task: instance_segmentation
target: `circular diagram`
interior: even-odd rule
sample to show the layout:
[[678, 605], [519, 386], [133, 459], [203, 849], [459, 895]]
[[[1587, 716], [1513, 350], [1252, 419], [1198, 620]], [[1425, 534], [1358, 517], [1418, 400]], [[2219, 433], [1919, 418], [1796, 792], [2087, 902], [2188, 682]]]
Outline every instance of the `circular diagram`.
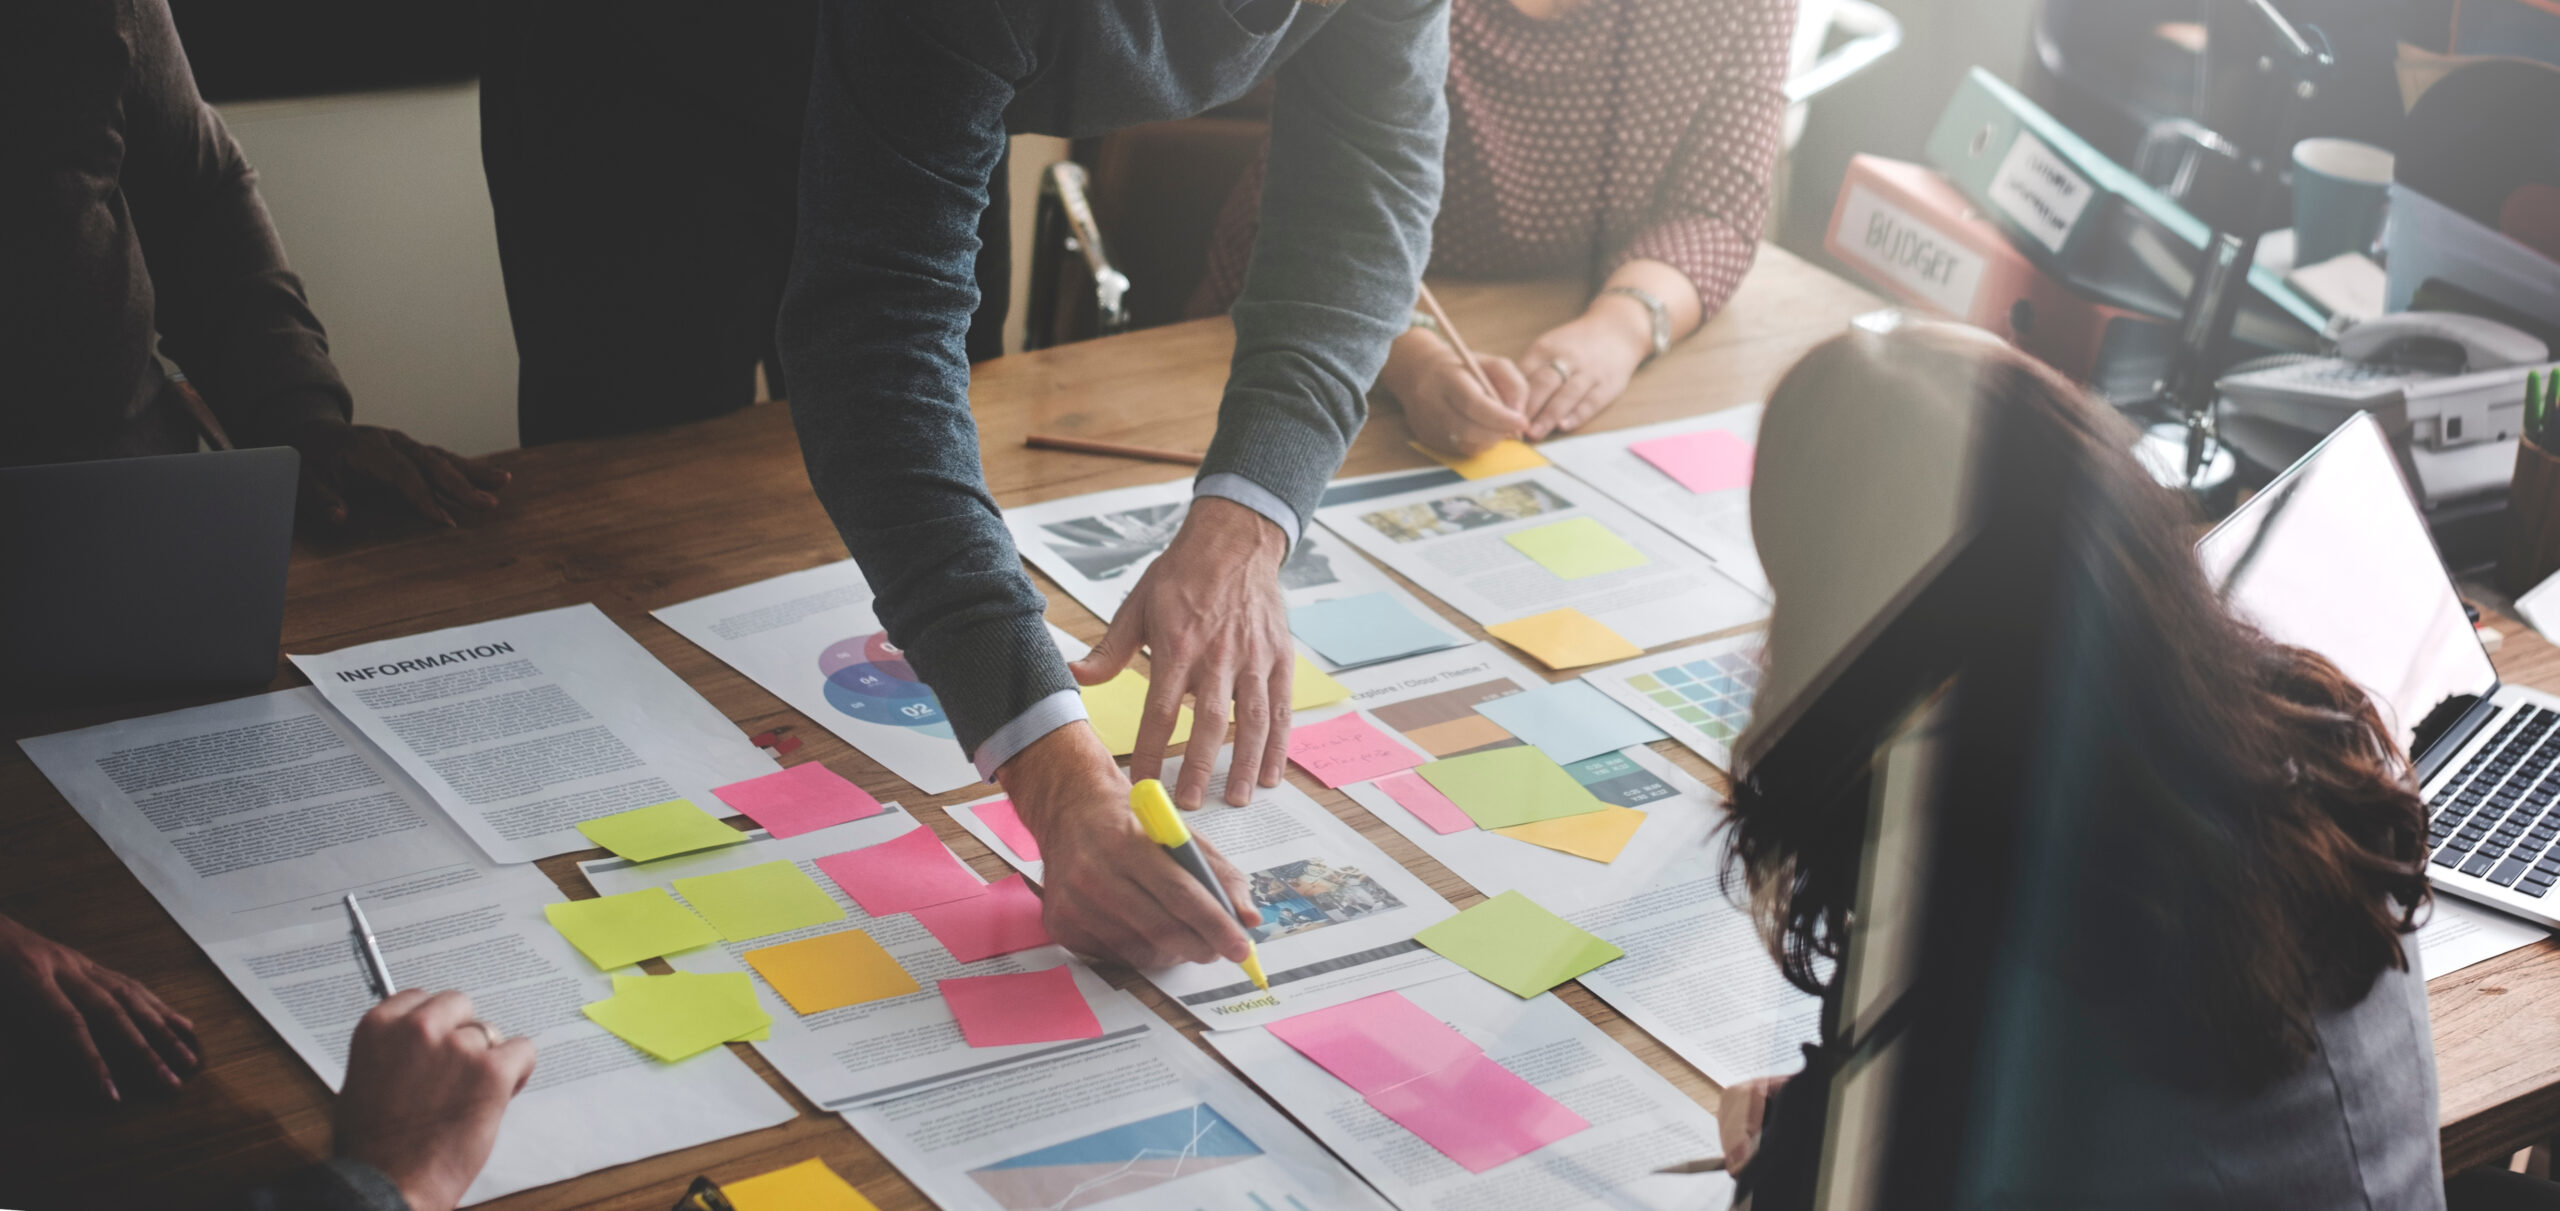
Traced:
[[925, 735], [948, 739], [955, 736], [933, 693], [917, 677], [899, 649], [890, 644], [883, 633], [874, 632], [829, 645], [819, 657], [819, 668], [825, 679], [824, 694], [830, 704], [845, 715], [868, 723], [909, 729]]

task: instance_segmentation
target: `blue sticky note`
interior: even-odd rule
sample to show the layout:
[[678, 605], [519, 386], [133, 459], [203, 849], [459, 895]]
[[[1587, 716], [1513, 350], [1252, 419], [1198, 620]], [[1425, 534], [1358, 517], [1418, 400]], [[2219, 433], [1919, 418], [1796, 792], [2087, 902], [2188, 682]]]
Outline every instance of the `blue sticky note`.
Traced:
[[1323, 601], [1290, 610], [1290, 627], [1295, 636], [1337, 666], [1349, 668], [1457, 646], [1456, 638], [1420, 618], [1391, 593], [1375, 592], [1369, 594]]
[[1574, 680], [1499, 698], [1477, 705], [1476, 710], [1520, 739], [1536, 747], [1560, 765], [1575, 762], [1630, 746], [1667, 738], [1664, 733], [1584, 681]]

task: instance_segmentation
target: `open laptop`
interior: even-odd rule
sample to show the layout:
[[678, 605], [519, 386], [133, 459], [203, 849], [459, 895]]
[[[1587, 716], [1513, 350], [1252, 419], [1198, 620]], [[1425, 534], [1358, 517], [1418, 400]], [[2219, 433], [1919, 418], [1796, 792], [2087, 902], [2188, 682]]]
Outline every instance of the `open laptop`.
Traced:
[[2279, 641], [2321, 652], [2366, 689], [2412, 760], [2430, 813], [2430, 875], [2437, 888], [2560, 928], [2560, 846], [2560, 767], [2560, 697], [2502, 683], [2451, 583], [2381, 428], [2369, 415], [2357, 414], [2203, 539], [2197, 547], [2207, 573], [2236, 611]]
[[292, 448], [276, 447], [0, 469], [0, 698], [22, 699], [38, 695], [110, 696], [134, 690], [255, 686], [274, 680], [300, 458]]

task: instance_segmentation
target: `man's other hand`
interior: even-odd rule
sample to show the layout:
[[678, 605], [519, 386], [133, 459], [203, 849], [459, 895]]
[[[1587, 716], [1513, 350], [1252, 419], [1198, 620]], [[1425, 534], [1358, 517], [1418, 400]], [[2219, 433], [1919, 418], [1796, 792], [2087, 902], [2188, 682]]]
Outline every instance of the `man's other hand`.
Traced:
[[13, 1025], [30, 1052], [66, 1058], [107, 1102], [123, 1100], [114, 1073], [147, 1078], [172, 1090], [199, 1066], [200, 1048], [189, 1019], [166, 1006], [146, 986], [0, 915], [0, 1021]]
[[301, 454], [301, 515], [329, 527], [345, 526], [354, 515], [368, 511], [409, 513], [445, 528], [494, 512], [499, 502], [495, 493], [511, 481], [510, 473], [417, 441], [394, 429], [332, 421], [307, 425], [294, 434], [291, 443]]
[[535, 1047], [529, 1039], [503, 1039], [475, 1018], [471, 998], [453, 990], [431, 995], [410, 989], [385, 1000], [363, 1015], [354, 1033], [336, 1116], [336, 1152], [377, 1168], [400, 1189], [412, 1211], [451, 1211], [488, 1160], [507, 1104], [524, 1087], [535, 1066]]
[[1125, 668], [1142, 647], [1150, 654], [1152, 681], [1131, 761], [1131, 774], [1140, 779], [1157, 777], [1185, 695], [1194, 702], [1193, 742], [1173, 797], [1186, 810], [1200, 807], [1231, 717], [1237, 729], [1226, 799], [1234, 807], [1249, 803], [1254, 786], [1277, 786], [1286, 762], [1294, 652], [1277, 571], [1288, 554], [1285, 534], [1253, 510], [1220, 497], [1196, 498], [1178, 533], [1120, 606], [1101, 644], [1069, 668], [1080, 684], [1101, 685]]
[[1203, 838], [1194, 837], [1244, 919], [1239, 924], [1168, 854], [1144, 834], [1129, 806], [1129, 785], [1090, 726], [1078, 723], [1054, 730], [1017, 754], [996, 775], [1039, 845], [1045, 864], [1042, 892], [1044, 923], [1052, 937], [1069, 949], [1093, 957], [1115, 957], [1143, 970], [1222, 958], [1238, 962], [1250, 953], [1244, 927], [1261, 924], [1244, 877]]

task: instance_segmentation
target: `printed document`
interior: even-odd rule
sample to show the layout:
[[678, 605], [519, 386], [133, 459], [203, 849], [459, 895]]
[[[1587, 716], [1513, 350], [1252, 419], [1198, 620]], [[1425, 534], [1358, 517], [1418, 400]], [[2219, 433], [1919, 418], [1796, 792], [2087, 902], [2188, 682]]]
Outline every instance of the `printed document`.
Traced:
[[1588, 1208], [1712, 1211], [1729, 1205], [1732, 1185], [1723, 1174], [1660, 1175], [1657, 1169], [1719, 1154], [1714, 1116], [1551, 993], [1523, 1001], [1481, 979], [1464, 975], [1404, 989], [1402, 995], [1483, 1049], [1487, 1056], [1584, 1118], [1590, 1127], [1475, 1175], [1378, 1111], [1353, 1088], [1263, 1028], [1207, 1035], [1210, 1044], [1401, 1209], [1423, 1211], [1462, 1207], [1512, 1211]]
[[672, 881], [786, 860], [795, 864], [841, 905], [845, 919], [739, 942], [723, 942], [666, 957], [675, 970], [695, 973], [752, 972], [744, 953], [851, 929], [864, 931], [916, 981], [919, 992], [801, 1015], [759, 973], [753, 980], [760, 1004], [774, 1019], [770, 1038], [751, 1044], [810, 1101], [829, 1111], [914, 1092], [934, 1085], [1093, 1045], [1092, 1040], [971, 1048], [935, 984], [939, 979], [1035, 971], [1066, 964], [1101, 1019], [1105, 1038], [1121, 1037], [1158, 1019], [1141, 1005], [1115, 1016], [1108, 985], [1054, 944], [970, 963], [958, 962], [911, 912], [872, 917], [815, 863], [821, 858], [886, 842], [927, 827], [894, 803], [879, 815], [778, 841], [758, 831], [750, 843], [642, 864], [611, 858], [580, 864], [590, 883], [604, 896], [661, 886], [682, 900]]
[[375, 999], [358, 963], [339, 896], [360, 895], [396, 983], [405, 988], [458, 988], [472, 996], [478, 1014], [507, 1033], [535, 1040], [539, 1058], [529, 1086], [510, 1107], [490, 1162], [463, 1201], [471, 1203], [789, 1120], [792, 1107], [725, 1048], [669, 1066], [650, 1059], [585, 1019], [579, 1006], [611, 995], [611, 986], [548, 925], [542, 907], [563, 897], [538, 869], [490, 864], [401, 771], [307, 688], [22, 741], [31, 758], [286, 1042], [334, 1090], [342, 1083], [349, 1037]]
[[[1388, 1204], [1293, 1124], [1175, 1030], [1151, 1016], [1148, 1030], [1098, 1041], [1074, 1052], [845, 1112], [843, 1118], [936, 1205], [949, 1211], [1054, 1211], [1104, 1205], [1116, 1211], [1385, 1211]], [[1108, 993], [1145, 1013], [1127, 993]]]
[[1652, 888], [1623, 900], [1564, 914], [1572, 923], [1622, 948], [1625, 957], [1580, 976], [1582, 985], [1722, 1086], [1759, 1076], [1793, 1073], [1803, 1068], [1801, 1045], [1818, 1039], [1820, 1001], [1785, 981], [1747, 912], [1725, 889], [1717, 857], [1696, 858], [1665, 873]]
[[581, 821], [682, 798], [717, 812], [712, 788], [774, 772], [777, 766], [725, 717], [591, 603], [292, 659], [323, 696], [425, 790], [495, 862], [524, 862], [593, 846], [575, 827]]
[[1755, 445], [1762, 405], [1751, 404], [1706, 415], [1548, 442], [1539, 448], [1556, 465], [1658, 525], [1712, 560], [1718, 570], [1764, 599], [1771, 594], [1750, 526], [1748, 481], [1698, 492], [1634, 449], [1649, 442], [1695, 434], [1723, 433]]
[[2427, 980], [2446, 975], [2547, 938], [2551, 932], [2536, 924], [2448, 894], [2434, 895], [2414, 937], [2418, 969]]
[[[1718, 571], [1715, 563], [1601, 492], [1552, 466], [1497, 477], [1445, 484], [1325, 506], [1316, 513], [1320, 523], [1480, 624], [1492, 625], [1572, 606], [1636, 645], [1645, 648], [1749, 624], [1768, 616], [1768, 601]], [[1328, 494], [1328, 500], [1351, 495], [1352, 481]]]
[[[1183, 480], [1101, 492], [1007, 509], [1004, 515], [1021, 553], [1097, 617], [1109, 622], [1145, 570], [1174, 538], [1192, 500], [1193, 481]], [[1386, 593], [1408, 609], [1414, 618], [1443, 633], [1448, 644], [1464, 643], [1466, 637], [1363, 557], [1317, 526], [1309, 526], [1278, 573], [1287, 606], [1294, 610], [1323, 601]], [[1308, 649], [1309, 658], [1327, 673], [1341, 668], [1318, 651]]]
[[980, 782], [934, 694], [889, 640], [872, 609], [874, 596], [857, 564], [850, 559], [769, 579], [652, 612], [656, 618], [929, 796]]

